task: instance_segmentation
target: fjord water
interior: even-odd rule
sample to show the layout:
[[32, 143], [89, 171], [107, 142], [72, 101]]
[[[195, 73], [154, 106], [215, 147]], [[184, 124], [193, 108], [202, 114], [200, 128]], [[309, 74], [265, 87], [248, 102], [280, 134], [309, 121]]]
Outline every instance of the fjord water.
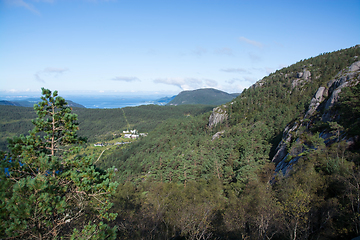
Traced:
[[120, 96], [122, 97], [116, 96], [69, 96], [65, 97], [66, 99], [82, 105], [87, 108], [98, 108], [102, 109], [109, 108], [114, 108], [133, 107], [143, 105], [153, 104], [157, 104], [157, 99], [159, 99], [159, 96], [148, 95], [144, 96]]

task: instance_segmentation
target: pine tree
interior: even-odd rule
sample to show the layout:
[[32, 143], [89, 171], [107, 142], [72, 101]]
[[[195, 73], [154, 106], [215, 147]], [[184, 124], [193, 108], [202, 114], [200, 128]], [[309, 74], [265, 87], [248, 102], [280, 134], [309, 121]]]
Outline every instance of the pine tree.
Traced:
[[112, 205], [108, 200], [118, 184], [110, 181], [113, 169], [102, 171], [94, 167], [92, 158], [77, 156], [79, 145], [84, 141], [75, 134], [78, 129], [77, 116], [71, 113], [71, 109], [63, 98], [58, 95], [57, 91], [52, 92], [47, 89], [42, 88], [42, 101], [34, 105], [38, 118], [33, 120], [34, 128], [27, 136], [20, 136], [8, 141], [10, 152], [2, 159], [0, 167], [0, 239], [7, 239], [106, 239], [115, 239], [116, 229], [107, 226], [106, 222], [114, 219], [116, 215], [108, 212]]

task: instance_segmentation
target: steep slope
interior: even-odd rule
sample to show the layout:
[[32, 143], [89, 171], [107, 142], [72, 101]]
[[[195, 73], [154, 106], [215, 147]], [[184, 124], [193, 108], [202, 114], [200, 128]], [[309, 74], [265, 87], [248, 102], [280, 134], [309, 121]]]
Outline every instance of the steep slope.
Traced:
[[[284, 174], [291, 169], [291, 166], [297, 162], [308, 149], [302, 148], [300, 149], [290, 148], [292, 142], [306, 142], [301, 135], [310, 131], [314, 132], [319, 131], [319, 137], [325, 141], [328, 146], [339, 140], [341, 134], [342, 140], [346, 140], [349, 146], [356, 144], [354, 137], [358, 139], [359, 129], [359, 117], [358, 110], [359, 106], [358, 99], [359, 95], [356, 94], [347, 100], [349, 105], [349, 103], [353, 106], [350, 108], [344, 104], [345, 94], [340, 102], [339, 99], [340, 95], [343, 89], [351, 92], [355, 91], [358, 93], [360, 78], [360, 61], [357, 61], [342, 70], [328, 82], [320, 86], [314, 95], [304, 116], [299, 117], [285, 128], [282, 139], [276, 150], [276, 153], [272, 160], [277, 166], [276, 171], [282, 170]], [[338, 137], [334, 132], [338, 127], [340, 132]], [[315, 146], [307, 144], [310, 149]]]
[[[130, 214], [140, 209], [147, 209], [137, 215], [140, 220], [150, 215], [157, 219], [153, 224], [151, 230], [163, 231], [161, 223], [165, 223], [182, 230], [182, 221], [193, 220], [183, 215], [195, 212], [202, 214], [201, 222], [206, 221], [208, 228], [201, 224], [195, 225], [211, 239], [247, 239], [350, 239], [360, 235], [360, 184], [360, 154], [359, 149], [360, 89], [358, 68], [360, 52], [360, 47], [356, 46], [351, 48], [324, 54], [302, 61], [273, 73], [259, 81], [230, 102], [214, 109], [213, 114], [207, 113], [200, 116], [167, 121], [159, 125], [143, 139], [133, 144], [126, 149], [122, 149], [99, 162], [99, 167], [113, 165], [118, 169], [117, 175], [120, 181], [124, 183], [124, 188], [119, 190], [123, 197], [123, 204], [128, 203], [126, 197], [131, 188], [139, 197], [131, 203], [141, 204], [126, 208]], [[185, 196], [186, 203], [180, 208], [173, 209], [179, 196]], [[210, 197], [203, 192], [213, 187], [215, 195]], [[167, 216], [182, 220], [169, 223]], [[183, 186], [180, 191], [172, 186]], [[283, 148], [283, 156], [278, 155]], [[191, 196], [187, 195], [191, 191]]]
[[183, 91], [178, 94], [173, 100], [168, 103], [168, 105], [174, 105], [195, 104], [214, 105], [218, 105], [226, 103], [230, 101], [237, 96], [239, 95], [237, 94], [229, 94], [225, 92], [218, 90], [210, 88], [206, 89], [199, 89], [191, 91]]
[[[194, 180], [218, 171], [214, 169], [214, 163], [221, 165], [219, 174], [229, 182], [235, 182], [239, 183], [240, 175], [252, 174], [265, 161], [273, 158], [277, 151], [276, 149], [282, 138], [284, 128], [292, 121], [305, 115], [313, 97], [317, 90], [331, 80], [339, 71], [348, 67], [355, 62], [360, 54], [360, 46], [351, 48], [331, 53], [322, 54], [316, 57], [301, 61], [284, 69], [279, 70], [256, 83], [231, 102], [213, 110], [224, 115], [221, 123], [209, 129], [209, 115], [202, 116], [197, 118], [178, 121], [167, 122], [163, 125], [159, 125], [146, 139], [129, 149], [127, 154], [121, 155], [121, 167], [127, 170], [121, 174], [127, 178], [129, 174], [136, 176], [157, 166], [170, 169], [175, 167], [158, 162], [160, 158], [174, 159], [180, 157], [177, 161], [181, 163], [184, 155], [188, 154], [187, 159], [194, 159], [196, 166]], [[205, 160], [210, 162], [206, 171], [200, 170]], [[213, 135], [218, 132], [223, 132], [218, 140], [213, 140]], [[153, 171], [155, 179], [159, 177], [158, 171]], [[208, 157], [199, 157], [200, 153], [207, 156]], [[135, 168], [133, 173], [131, 169], [136, 166], [143, 166]], [[249, 168], [247, 164], [254, 164]], [[180, 174], [176, 179], [181, 179]], [[213, 154], [219, 151], [219, 155]], [[248, 173], [240, 173], [244, 170]]]

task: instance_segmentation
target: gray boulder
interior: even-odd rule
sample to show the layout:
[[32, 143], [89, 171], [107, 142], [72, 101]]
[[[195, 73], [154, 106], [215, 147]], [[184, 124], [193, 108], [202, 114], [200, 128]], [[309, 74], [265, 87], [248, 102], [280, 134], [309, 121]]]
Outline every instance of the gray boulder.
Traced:
[[225, 133], [225, 130], [218, 132], [212, 136], [212, 141], [218, 138], [224, 133]]
[[226, 111], [226, 105], [224, 105], [214, 108], [212, 113], [209, 118], [209, 127], [211, 128], [215, 126], [220, 123], [221, 123], [228, 119], [228, 115]]
[[304, 68], [303, 74], [303, 78], [306, 80], [310, 80], [311, 74], [311, 72], [305, 69]]

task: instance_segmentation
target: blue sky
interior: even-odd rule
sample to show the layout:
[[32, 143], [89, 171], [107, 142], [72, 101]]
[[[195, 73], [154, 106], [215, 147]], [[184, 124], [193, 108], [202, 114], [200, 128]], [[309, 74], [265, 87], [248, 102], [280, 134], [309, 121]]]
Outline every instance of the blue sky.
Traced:
[[360, 44], [360, 0], [263, 1], [239, 0], [107, 0], [1, 0], [0, 8], [0, 96], [40, 94], [40, 88], [44, 87], [67, 94], [155, 94], [171, 96], [181, 91], [209, 87], [215, 88], [231, 93], [240, 92], [270, 73], [303, 59], [313, 57], [325, 52], [330, 52]]

